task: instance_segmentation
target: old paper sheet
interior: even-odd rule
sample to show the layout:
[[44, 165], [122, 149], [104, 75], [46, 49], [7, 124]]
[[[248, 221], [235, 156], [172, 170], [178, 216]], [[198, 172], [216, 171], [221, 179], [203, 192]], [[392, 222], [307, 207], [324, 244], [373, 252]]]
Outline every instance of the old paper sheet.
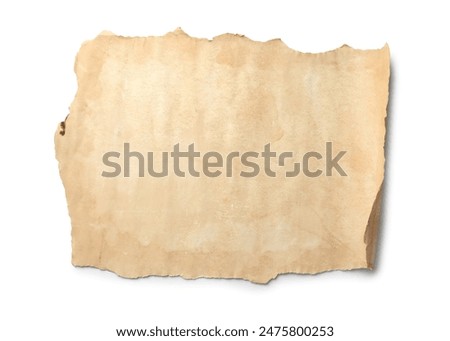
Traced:
[[[293, 51], [280, 40], [256, 42], [242, 36], [225, 34], [211, 40], [192, 38], [179, 29], [162, 37], [122, 37], [105, 33], [81, 46], [75, 66], [78, 81], [78, 90], [67, 120], [59, 126], [55, 135], [56, 151], [72, 224], [72, 263], [77, 266], [91, 266], [112, 271], [123, 277], [162, 276], [241, 278], [262, 284], [282, 273], [315, 273], [336, 269], [372, 268], [379, 217], [381, 185], [383, 181], [385, 124], [389, 76], [389, 50], [387, 46], [378, 50], [356, 50], [346, 46], [326, 53], [310, 54]], [[186, 176], [176, 174], [173, 154], [177, 144], [180, 151], [187, 152], [191, 143], [200, 155], [191, 166], [185, 157], [178, 166]], [[169, 175], [158, 177], [149, 174], [148, 168], [163, 170], [163, 152], [168, 152]], [[223, 155], [223, 167], [217, 159], [208, 158], [217, 165], [208, 169], [203, 156], [208, 152]], [[278, 156], [267, 159], [262, 157], [267, 144]], [[233, 152], [239, 153], [226, 169], [227, 155]], [[254, 158], [240, 159], [245, 152], [253, 152]], [[279, 157], [284, 152], [292, 152], [293, 157]], [[295, 175], [297, 160], [302, 170]], [[153, 153], [153, 163], [149, 165], [149, 152]]]

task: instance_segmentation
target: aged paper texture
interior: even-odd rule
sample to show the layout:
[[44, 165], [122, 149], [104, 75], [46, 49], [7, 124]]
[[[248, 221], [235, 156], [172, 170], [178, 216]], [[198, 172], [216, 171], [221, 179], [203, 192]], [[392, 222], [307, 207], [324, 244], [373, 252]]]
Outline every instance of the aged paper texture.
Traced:
[[[72, 224], [72, 263], [77, 266], [89, 266], [112, 271], [123, 277], [163, 276], [240, 278], [263, 284], [283, 273], [311, 273], [372, 267], [379, 221], [380, 194], [384, 173], [385, 122], [389, 79], [389, 49], [358, 50], [345, 46], [330, 52], [313, 54], [293, 51], [280, 40], [257, 42], [242, 36], [227, 34], [216, 37], [212, 40], [192, 38], [179, 29], [162, 37], [122, 37], [104, 33], [81, 47], [76, 60], [75, 70], [78, 81], [78, 90], [66, 121], [59, 126], [55, 136], [56, 152]], [[175, 172], [175, 148], [187, 153], [189, 145], [195, 145], [194, 161], [183, 156]], [[168, 176], [152, 176], [147, 169], [163, 170], [164, 151], [168, 158]], [[215, 166], [205, 170], [205, 156], [208, 152], [211, 165], [215, 160]], [[270, 158], [264, 151], [267, 144], [277, 156]], [[302, 171], [295, 175], [297, 161]], [[221, 167], [218, 154], [223, 156]]]

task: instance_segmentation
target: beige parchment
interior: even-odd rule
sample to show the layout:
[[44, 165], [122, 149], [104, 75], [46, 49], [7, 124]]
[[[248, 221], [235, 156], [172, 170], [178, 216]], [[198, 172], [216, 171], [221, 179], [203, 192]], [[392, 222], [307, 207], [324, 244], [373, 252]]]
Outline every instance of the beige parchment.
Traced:
[[[345, 46], [330, 52], [313, 54], [293, 51], [280, 40], [257, 42], [242, 36], [225, 34], [211, 40], [192, 38], [179, 29], [162, 37], [122, 37], [105, 33], [84, 44], [77, 55], [75, 69], [78, 81], [78, 90], [67, 118], [59, 127], [55, 135], [56, 152], [72, 225], [72, 261], [75, 266], [89, 266], [112, 271], [123, 277], [133, 278], [151, 275], [165, 276], [239, 278], [263, 284], [283, 273], [310, 273], [373, 267], [384, 169], [385, 120], [388, 97], [389, 67], [389, 50], [387, 46], [377, 50], [358, 50]], [[238, 174], [249, 168], [237, 161], [232, 164], [232, 176], [221, 175], [216, 177], [192, 176], [186, 171], [186, 177], [175, 176], [172, 172], [166, 177], [139, 176], [139, 160], [133, 159], [130, 177], [123, 174], [124, 146], [126, 142], [134, 152], [154, 152], [155, 168], [162, 167], [162, 151], [171, 152], [177, 143], [184, 152], [192, 142], [199, 153], [214, 151], [222, 153], [254, 151], [260, 154], [268, 142], [276, 153], [294, 152], [294, 157], [281, 165], [279, 159], [271, 159], [271, 168], [277, 171], [275, 178], [265, 174], [263, 160], [257, 160], [262, 169], [256, 177], [243, 177]], [[310, 158], [309, 168], [313, 170], [323, 169], [323, 174], [312, 178], [302, 173], [291, 178], [285, 175], [303, 155], [312, 151], [320, 153], [324, 158]], [[332, 142], [333, 154], [346, 151], [339, 163], [347, 175], [342, 177], [335, 169], [330, 177], [325, 174], [326, 142]], [[104, 163], [104, 154], [113, 151], [118, 152], [122, 173], [115, 177], [105, 177], [103, 172], [113, 170]], [[197, 170], [202, 170], [201, 157], [194, 162]]]

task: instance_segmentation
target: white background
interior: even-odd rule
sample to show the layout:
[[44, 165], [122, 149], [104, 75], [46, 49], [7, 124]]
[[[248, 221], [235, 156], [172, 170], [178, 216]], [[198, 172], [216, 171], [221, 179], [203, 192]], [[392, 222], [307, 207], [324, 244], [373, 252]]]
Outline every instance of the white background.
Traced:
[[[0, 3], [0, 133], [1, 145], [0, 194], [1, 198], [0, 223], [0, 340], [116, 340], [115, 328], [148, 328], [153, 326], [220, 327], [257, 329], [261, 325], [333, 325], [335, 329], [333, 340], [420, 340], [449, 340], [449, 218], [450, 169], [449, 142], [450, 116], [449, 107], [450, 89], [449, 10], [436, 2], [348, 1], [270, 1], [171, 1], [145, 2], [87, 1], [57, 2], [39, 1]], [[313, 52], [333, 49], [345, 43], [358, 48], [380, 48], [388, 41], [391, 50], [392, 70], [387, 153], [387, 169], [382, 231], [376, 271], [333, 272], [314, 276], [284, 275], [266, 285], [257, 285], [241, 280], [186, 280], [179, 278], [122, 279], [112, 273], [91, 269], [78, 269], [71, 265], [70, 223], [63, 189], [54, 155], [53, 135], [59, 122], [65, 118], [76, 91], [76, 79], [73, 69], [74, 58], [82, 42], [107, 29], [121, 35], [162, 35], [180, 26], [191, 36], [211, 38], [226, 32], [243, 34], [255, 40], [268, 40], [280, 37], [289, 46], [297, 50]]]

